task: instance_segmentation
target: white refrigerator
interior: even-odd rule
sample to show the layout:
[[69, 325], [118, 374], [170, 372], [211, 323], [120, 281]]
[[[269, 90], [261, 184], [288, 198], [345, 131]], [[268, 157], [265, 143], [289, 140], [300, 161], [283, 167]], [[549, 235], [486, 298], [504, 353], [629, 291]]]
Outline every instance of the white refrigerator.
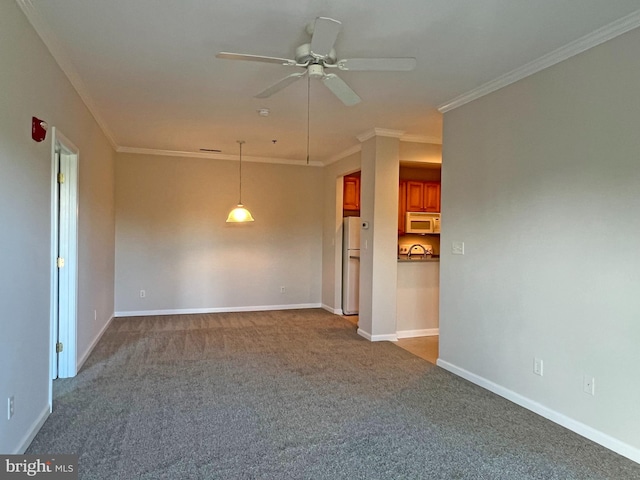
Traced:
[[345, 217], [343, 225], [343, 272], [342, 295], [342, 310], [344, 315], [357, 315], [359, 310], [359, 286], [360, 264], [360, 217]]

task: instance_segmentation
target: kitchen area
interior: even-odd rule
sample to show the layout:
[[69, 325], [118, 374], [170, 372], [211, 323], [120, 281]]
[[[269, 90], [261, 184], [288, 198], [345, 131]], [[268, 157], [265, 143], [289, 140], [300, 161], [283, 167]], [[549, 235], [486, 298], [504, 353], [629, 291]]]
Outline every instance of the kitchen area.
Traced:
[[[422, 337], [433, 337], [424, 341], [435, 342], [436, 353], [439, 328], [439, 270], [440, 248], [440, 185], [441, 163], [401, 162], [399, 171], [397, 267], [397, 310], [396, 333], [400, 344], [414, 340], [424, 343]], [[343, 185], [344, 248], [343, 255], [343, 315], [357, 315], [357, 276], [353, 273], [358, 270], [360, 218], [360, 171], [344, 176]]]

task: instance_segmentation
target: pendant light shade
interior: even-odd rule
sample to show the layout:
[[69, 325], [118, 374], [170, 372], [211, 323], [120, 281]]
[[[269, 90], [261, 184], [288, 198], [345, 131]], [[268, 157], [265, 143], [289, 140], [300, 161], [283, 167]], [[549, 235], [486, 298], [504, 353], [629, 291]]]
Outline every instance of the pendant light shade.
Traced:
[[238, 204], [236, 208], [235, 208], [230, 212], [226, 221], [228, 223], [254, 222], [254, 219], [251, 214], [242, 204]]
[[250, 212], [246, 209], [242, 203], [241, 197], [242, 189], [242, 146], [245, 141], [237, 140], [240, 148], [239, 163], [239, 200], [237, 206], [230, 212], [226, 221], [228, 223], [236, 223], [253, 222], [254, 220]]

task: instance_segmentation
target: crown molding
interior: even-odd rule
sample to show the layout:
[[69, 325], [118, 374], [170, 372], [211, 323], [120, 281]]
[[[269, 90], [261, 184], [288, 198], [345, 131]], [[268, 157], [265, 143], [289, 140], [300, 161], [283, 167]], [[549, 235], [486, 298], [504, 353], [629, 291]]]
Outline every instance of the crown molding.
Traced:
[[[374, 129], [356, 137], [362, 142], [363, 142], [376, 135], [380, 132], [394, 132], [394, 135], [378, 135], [381, 136], [391, 136], [395, 138], [399, 138], [401, 142], [432, 144], [441, 145], [442, 141], [440, 138], [428, 136], [407, 134], [408, 135], [403, 134], [398, 137], [398, 131], [378, 129]], [[361, 143], [360, 143], [328, 158], [324, 163], [325, 166], [332, 164], [355, 153], [360, 152], [362, 148]]]
[[433, 144], [442, 145], [442, 139], [440, 138], [429, 136], [407, 134], [401, 136], [400, 139], [401, 142], [418, 143]]
[[439, 106], [437, 111], [445, 113], [527, 77], [614, 38], [640, 26], [640, 9], [623, 17], [539, 58], [492, 80]]
[[[179, 151], [130, 147], [125, 147], [121, 146], [116, 148], [116, 152], [121, 153], [148, 155], [177, 157], [188, 158], [200, 158], [220, 160], [228, 160], [235, 161], [239, 160], [239, 155], [234, 155], [204, 152], [199, 152]], [[324, 163], [317, 161], [310, 161], [308, 165], [305, 160], [283, 159], [268, 157], [256, 157], [243, 155], [243, 161], [257, 163], [279, 164], [301, 166], [323, 167]]]
[[400, 139], [404, 133], [404, 131], [395, 130], [380, 128], [377, 127], [362, 133], [356, 136], [356, 137], [361, 143], [375, 136], [379, 136], [386, 137], [396, 138]]
[[54, 35], [43, 20], [35, 6], [33, 5], [31, 0], [16, 0], [18, 5], [62, 71], [66, 76], [73, 87], [95, 120], [114, 150], [117, 150], [118, 146], [111, 131], [104, 120], [99, 113], [94, 101], [93, 101], [80, 77], [56, 36]]
[[349, 156], [361, 151], [362, 147], [361, 144], [357, 144], [343, 151], [328, 158], [326, 162], [323, 162], [325, 166], [329, 165]]

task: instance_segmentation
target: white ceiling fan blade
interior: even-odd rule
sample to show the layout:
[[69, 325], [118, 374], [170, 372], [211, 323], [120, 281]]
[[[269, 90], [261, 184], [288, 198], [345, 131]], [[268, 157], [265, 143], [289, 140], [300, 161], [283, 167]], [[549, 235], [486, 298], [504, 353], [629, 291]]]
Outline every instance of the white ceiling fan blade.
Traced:
[[361, 99], [341, 78], [334, 74], [327, 74], [322, 78], [323, 82], [340, 101], [347, 106], [351, 106], [359, 103]]
[[416, 66], [416, 58], [407, 57], [405, 58], [364, 58], [344, 59], [337, 62], [337, 65], [340, 70], [351, 71], [412, 71]]
[[320, 58], [324, 58], [331, 52], [341, 28], [341, 22], [327, 17], [317, 17], [314, 24], [310, 49], [312, 55]]
[[254, 97], [256, 98], [267, 98], [288, 86], [306, 75], [306, 71], [304, 72], [300, 72], [294, 73], [285, 77], [261, 92]]
[[235, 60], [255, 61], [258, 62], [272, 63], [292, 66], [297, 64], [295, 60], [280, 58], [263, 56], [244, 54], [233, 53], [227, 52], [221, 52], [216, 55], [217, 58]]

